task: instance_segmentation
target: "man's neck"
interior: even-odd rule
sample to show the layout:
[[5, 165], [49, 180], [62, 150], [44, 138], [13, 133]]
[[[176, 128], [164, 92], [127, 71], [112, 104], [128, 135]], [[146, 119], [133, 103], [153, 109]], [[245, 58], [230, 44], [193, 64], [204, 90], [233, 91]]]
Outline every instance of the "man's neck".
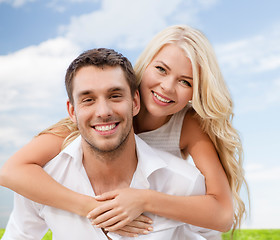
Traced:
[[130, 138], [124, 146], [119, 150], [108, 153], [104, 153], [89, 151], [83, 148], [84, 153], [83, 158], [83, 164], [88, 176], [94, 191], [96, 195], [102, 194], [102, 193], [120, 188], [129, 187], [134, 173], [136, 169], [137, 165], [137, 161], [135, 141], [134, 134], [131, 134]]
[[167, 116], [155, 116], [148, 111], [145, 106], [141, 105], [141, 107], [140, 111], [134, 118], [134, 125], [135, 133], [138, 134], [144, 132], [151, 131], [159, 128], [169, 121], [172, 116], [173, 115]]

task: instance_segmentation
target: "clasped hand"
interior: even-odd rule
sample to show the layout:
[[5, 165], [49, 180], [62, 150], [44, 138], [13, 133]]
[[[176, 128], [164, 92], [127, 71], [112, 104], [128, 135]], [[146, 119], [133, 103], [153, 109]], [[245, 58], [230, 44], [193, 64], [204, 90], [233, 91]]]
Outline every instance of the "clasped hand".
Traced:
[[143, 194], [145, 190], [136, 189], [130, 188], [124, 188], [111, 191], [95, 197], [96, 201], [104, 202], [98, 207], [91, 211], [87, 216], [96, 227], [104, 228], [105, 231], [113, 232], [122, 235], [122, 236], [135, 237], [139, 234], [147, 234], [153, 230], [151, 225], [153, 220], [142, 214], [144, 211], [144, 205]]

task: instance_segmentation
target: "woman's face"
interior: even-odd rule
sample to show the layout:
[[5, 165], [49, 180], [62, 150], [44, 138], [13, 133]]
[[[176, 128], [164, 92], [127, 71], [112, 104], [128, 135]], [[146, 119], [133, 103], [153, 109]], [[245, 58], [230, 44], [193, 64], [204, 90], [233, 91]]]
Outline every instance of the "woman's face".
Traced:
[[159, 117], [171, 115], [183, 109], [192, 98], [193, 90], [193, 78], [191, 62], [180, 48], [174, 44], [168, 44], [162, 48], [147, 67], [144, 72], [140, 86], [141, 99], [149, 113]]

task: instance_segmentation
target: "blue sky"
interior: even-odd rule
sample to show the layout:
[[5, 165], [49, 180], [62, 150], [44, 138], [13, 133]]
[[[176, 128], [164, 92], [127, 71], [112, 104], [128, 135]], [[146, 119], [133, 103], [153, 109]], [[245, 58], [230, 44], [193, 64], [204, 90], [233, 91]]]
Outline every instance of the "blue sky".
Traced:
[[[240, 132], [244, 146], [244, 165], [251, 195], [251, 215], [243, 225], [243, 228], [280, 228], [280, 188], [280, 159], [278, 151], [280, 146], [280, 128], [278, 123], [280, 115], [280, 47], [280, 2], [275, 0], [262, 1], [258, 0], [237, 1], [220, 0], [90, 0], [0, 0], [0, 111], [0, 167], [18, 149], [30, 140], [34, 135], [48, 126], [66, 116], [66, 97], [63, 80], [65, 71], [70, 62], [83, 50], [96, 47], [107, 47], [116, 49], [126, 55], [134, 63], [137, 57], [154, 34], [166, 27], [175, 24], [187, 24], [199, 29], [206, 35], [214, 47], [225, 79], [231, 92], [235, 105], [234, 125]], [[0, 228], [4, 227], [12, 207], [12, 192], [4, 188], [0, 188]]]

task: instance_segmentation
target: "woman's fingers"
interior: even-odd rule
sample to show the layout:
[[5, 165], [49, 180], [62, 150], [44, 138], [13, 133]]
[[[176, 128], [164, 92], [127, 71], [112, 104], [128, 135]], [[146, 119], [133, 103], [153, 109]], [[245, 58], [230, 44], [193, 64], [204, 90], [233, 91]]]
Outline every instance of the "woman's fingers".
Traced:
[[124, 231], [122, 230], [119, 230], [112, 232], [118, 234], [119, 234], [119, 235], [127, 237], [138, 237], [138, 234]]
[[126, 227], [119, 230], [115, 231], [113, 231], [113, 232], [123, 236], [128, 236], [132, 237], [140, 235], [138, 234], [144, 235], [150, 233], [151, 231], [144, 229], [140, 229], [132, 227]]
[[134, 220], [139, 221], [146, 223], [152, 224], [153, 223], [152, 219], [142, 214], [139, 216]]
[[88, 213], [87, 218], [90, 219], [95, 219], [99, 216], [102, 215], [107, 212], [114, 208], [114, 205], [112, 201], [108, 201], [110, 202], [107, 202], [91, 211], [91, 212]]
[[126, 226], [133, 227], [140, 229], [143, 229], [152, 230], [152, 225], [149, 223], [144, 222], [135, 220], [131, 222], [126, 225]]
[[95, 196], [95, 199], [99, 201], [102, 201], [114, 199], [118, 194], [117, 191], [109, 191], [111, 192], [106, 192], [100, 195]]
[[148, 231], [152, 231], [153, 230], [152, 225], [151, 226], [152, 221], [151, 219], [145, 216], [144, 217], [140, 216], [139, 217], [132, 221], [131, 221], [127, 218], [124, 219], [118, 222], [114, 225], [107, 227], [106, 228], [107, 231], [113, 232], [119, 229], [123, 230], [127, 230], [127, 228], [133, 228], [137, 229], [142, 232], [146, 230]]
[[[107, 230], [105, 231], [117, 231], [115, 230], [121, 229], [128, 225], [131, 221], [128, 217], [121, 219], [120, 218], [119, 222], [117, 217], [115, 218], [113, 218], [107, 221], [103, 224], [101, 225], [106, 225], [105, 229]], [[114, 223], [112, 224], [110, 224], [111, 220], [114, 220]]]
[[[114, 209], [112, 209], [108, 211], [103, 213], [95, 218], [92, 219], [92, 224], [95, 225], [101, 225], [101, 227], [104, 227], [104, 223], [109, 220], [114, 218], [114, 219], [118, 218], [118, 221], [120, 221], [122, 216], [122, 214], [121, 214]], [[112, 224], [116, 223], [114, 222], [110, 223]]]
[[[154, 230], [150, 224], [146, 224], [142, 222], [136, 221], [134, 221], [129, 224], [118, 230], [109, 232], [113, 232], [123, 236], [133, 237], [137, 237], [140, 234], [147, 234]], [[107, 232], [109, 229], [110, 228], [106, 228]], [[137, 222], [139, 223], [136, 223]]]
[[94, 225], [98, 226], [96, 227], [107, 228], [105, 229], [109, 228], [113, 230], [112, 231], [118, 230], [119, 229], [126, 225], [130, 222], [128, 218], [122, 215], [117, 215], [113, 217], [108, 217], [107, 220], [103, 221]]

